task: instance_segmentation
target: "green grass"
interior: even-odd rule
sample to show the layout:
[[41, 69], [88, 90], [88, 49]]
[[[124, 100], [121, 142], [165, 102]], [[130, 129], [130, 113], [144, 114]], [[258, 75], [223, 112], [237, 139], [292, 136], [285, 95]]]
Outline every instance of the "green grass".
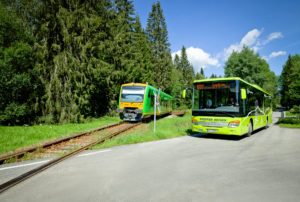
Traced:
[[300, 128], [300, 118], [292, 117], [287, 117], [285, 118], [279, 118], [279, 119], [278, 123], [280, 127], [295, 128]]
[[291, 112], [287, 111], [283, 112], [285, 113], [285, 116], [293, 116], [293, 114]]
[[51, 125], [46, 125], [24, 126], [0, 126], [0, 154], [15, 150], [16, 149], [33, 145], [38, 144], [43, 142], [60, 138], [68, 136], [77, 133], [90, 130], [96, 128], [106, 125], [118, 122], [121, 120], [116, 117], [103, 117], [99, 119], [95, 119], [85, 123], [79, 124], [73, 124]]
[[300, 114], [298, 113], [293, 113], [289, 111], [285, 111], [285, 116], [288, 117], [300, 117]]
[[279, 124], [280, 127], [291, 128], [300, 128], [300, 124]]
[[153, 122], [139, 127], [135, 130], [130, 132], [125, 133], [122, 135], [107, 141], [100, 145], [93, 146], [93, 149], [107, 148], [119, 145], [133, 144], [137, 143], [146, 142], [171, 138], [187, 135], [187, 130], [191, 129], [191, 114], [187, 114], [182, 117], [164, 118], [157, 121], [156, 133], [153, 132]]

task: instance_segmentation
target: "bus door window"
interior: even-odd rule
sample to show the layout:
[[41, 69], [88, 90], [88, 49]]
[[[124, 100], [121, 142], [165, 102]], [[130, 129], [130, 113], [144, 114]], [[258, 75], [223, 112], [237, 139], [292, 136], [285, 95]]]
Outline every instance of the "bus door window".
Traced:
[[214, 101], [213, 96], [213, 90], [207, 90], [204, 95], [205, 107], [206, 108], [211, 108], [213, 105], [213, 99]]

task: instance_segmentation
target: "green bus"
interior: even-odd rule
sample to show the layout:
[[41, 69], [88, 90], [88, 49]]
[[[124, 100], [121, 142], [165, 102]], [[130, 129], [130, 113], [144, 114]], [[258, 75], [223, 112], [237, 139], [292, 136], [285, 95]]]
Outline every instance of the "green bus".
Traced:
[[271, 95], [260, 87], [254, 84], [251, 84], [237, 77], [233, 77], [229, 78], [214, 78], [194, 81], [193, 89], [192, 120], [192, 131], [198, 133], [216, 134], [241, 136], [244, 135], [250, 136], [254, 130], [265, 127], [267, 128], [270, 123], [272, 123], [272, 104]]

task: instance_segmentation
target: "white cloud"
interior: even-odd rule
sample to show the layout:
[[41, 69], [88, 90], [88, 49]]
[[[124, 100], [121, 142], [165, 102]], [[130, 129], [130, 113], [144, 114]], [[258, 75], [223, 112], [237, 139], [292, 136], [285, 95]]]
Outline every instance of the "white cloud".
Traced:
[[278, 51], [276, 52], [272, 52], [269, 56], [270, 60], [272, 58], [283, 56], [287, 54], [286, 53], [285, 51]]
[[[266, 37], [262, 38], [263, 29], [254, 28], [246, 33], [239, 42], [234, 43], [225, 48], [220, 52], [213, 55], [206, 52], [200, 48], [190, 47], [186, 49], [187, 55], [189, 60], [193, 66], [196, 72], [200, 71], [201, 67], [205, 68], [210, 67], [218, 67], [223, 66], [225, 61], [226, 61], [233, 51], [238, 52], [242, 50], [244, 46], [246, 46], [253, 50], [256, 53], [263, 48], [267, 44], [274, 40], [278, 39], [283, 38], [283, 34], [280, 32], [275, 32], [271, 33]], [[276, 51], [278, 52], [273, 52], [268, 56], [261, 56], [267, 61], [273, 58], [281, 56], [286, 55], [286, 51]], [[171, 54], [174, 59], [176, 53], [180, 56], [181, 52], [180, 50]]]
[[[186, 51], [188, 59], [193, 66], [195, 71], [198, 72], [199, 72], [201, 67], [206, 68], [209, 66], [213, 66], [216, 67], [220, 66], [219, 62], [217, 58], [212, 56], [211, 55], [200, 48], [188, 47], [190, 48], [186, 48]], [[178, 51], [171, 54], [174, 59], [176, 53], [179, 57], [181, 54], [181, 50]]]
[[261, 35], [262, 31], [257, 30], [259, 29], [254, 29], [250, 31], [241, 39], [242, 40], [238, 43], [236, 43], [231, 45], [227, 48], [224, 49], [224, 58], [225, 60], [230, 56], [233, 51], [238, 52], [239, 52], [242, 50], [243, 46], [247, 46], [251, 48], [256, 52], [259, 50], [260, 43], [259, 40], [259, 36]]
[[261, 31], [257, 30], [258, 29], [254, 29], [250, 31], [249, 31], [242, 39], [240, 43], [240, 45], [252, 46], [256, 44], [260, 35], [261, 35]]
[[269, 35], [267, 38], [267, 42], [269, 42], [273, 40], [283, 38], [283, 34], [280, 32], [274, 32], [270, 34]]

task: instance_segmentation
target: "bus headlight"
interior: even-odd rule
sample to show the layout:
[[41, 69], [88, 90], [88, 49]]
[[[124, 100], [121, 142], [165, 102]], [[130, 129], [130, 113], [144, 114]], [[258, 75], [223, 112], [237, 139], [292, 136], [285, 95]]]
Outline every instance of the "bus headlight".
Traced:
[[198, 120], [194, 118], [192, 118], [192, 123], [194, 124], [198, 123]]
[[230, 121], [228, 125], [228, 127], [233, 128], [235, 128], [239, 126], [240, 124], [240, 120], [233, 120], [235, 121]]

